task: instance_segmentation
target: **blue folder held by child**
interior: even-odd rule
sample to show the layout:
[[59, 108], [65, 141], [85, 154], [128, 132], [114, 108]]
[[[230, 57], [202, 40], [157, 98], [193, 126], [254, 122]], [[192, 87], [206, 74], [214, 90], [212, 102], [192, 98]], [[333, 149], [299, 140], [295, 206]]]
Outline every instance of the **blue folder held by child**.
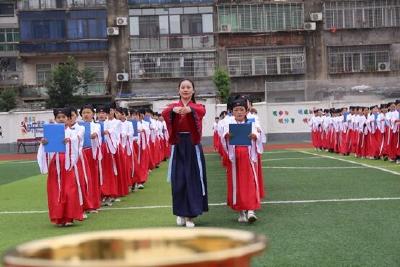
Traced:
[[138, 136], [138, 121], [136, 120], [131, 120], [132, 126], [133, 126], [134, 134], [135, 137]]
[[229, 133], [230, 137], [229, 144], [232, 145], [238, 145], [247, 146], [251, 145], [251, 141], [250, 136], [252, 129], [252, 125], [247, 123], [243, 123], [245, 124], [229, 124]]
[[63, 124], [45, 124], [43, 125], [44, 135], [45, 140], [46, 139], [47, 143], [44, 147], [46, 153], [57, 152], [65, 152], [66, 148], [64, 143], [65, 135], [65, 125]]
[[84, 140], [83, 145], [84, 148], [91, 147], [91, 123], [89, 122], [79, 122], [79, 125], [84, 126], [85, 128]]

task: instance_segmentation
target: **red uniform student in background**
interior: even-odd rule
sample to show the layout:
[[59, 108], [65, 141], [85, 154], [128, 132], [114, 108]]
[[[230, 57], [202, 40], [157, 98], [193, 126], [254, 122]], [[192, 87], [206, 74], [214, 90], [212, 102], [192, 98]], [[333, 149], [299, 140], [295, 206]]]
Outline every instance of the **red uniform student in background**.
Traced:
[[103, 205], [108, 206], [112, 206], [112, 202], [118, 196], [117, 187], [117, 177], [118, 173], [115, 158], [117, 147], [110, 135], [109, 131], [106, 132], [106, 126], [108, 117], [110, 113], [110, 106], [99, 106], [96, 108], [97, 114], [97, 118], [102, 129], [102, 152], [103, 158], [101, 164], [103, 171], [103, 183], [101, 187], [101, 190]]
[[[261, 200], [264, 196], [264, 187], [263, 180], [258, 171], [259, 164], [261, 164], [261, 157], [259, 157], [263, 152], [263, 146], [260, 132], [256, 128], [252, 122], [252, 131], [249, 137], [252, 141], [250, 146], [229, 145], [229, 125], [224, 128], [224, 137], [227, 143], [229, 163], [227, 174], [227, 204], [234, 210], [239, 212], [238, 222], [253, 222], [257, 220], [255, 210], [261, 209]], [[234, 119], [229, 124], [244, 124], [248, 123], [246, 116], [248, 110], [246, 101], [242, 99], [237, 99], [232, 103], [233, 115]]]
[[78, 145], [79, 141], [76, 134], [68, 128], [71, 117], [71, 111], [67, 108], [58, 108], [53, 111], [56, 123], [65, 124], [65, 136], [66, 152], [46, 153], [44, 147], [47, 143], [47, 140], [43, 139], [39, 148], [37, 158], [41, 173], [48, 173], [47, 182], [47, 189], [49, 216], [51, 222], [60, 226], [68, 226], [72, 225], [74, 220], [83, 220], [83, 206], [82, 192], [80, 186], [80, 182], [75, 175], [73, 169], [77, 161], [78, 155]]
[[95, 111], [93, 106], [89, 104], [83, 106], [80, 110], [80, 114], [82, 118], [83, 122], [90, 123], [90, 143], [83, 145], [83, 153], [89, 167], [87, 171], [91, 173], [91, 179], [87, 182], [91, 183], [89, 187], [91, 189], [88, 193], [88, 196], [96, 209], [100, 208], [101, 204], [101, 186], [103, 183], [103, 170], [99, 165], [102, 158], [101, 147], [101, 128], [100, 124], [94, 122]]
[[[77, 163], [74, 169], [75, 175], [79, 178], [81, 187], [83, 194], [83, 207], [85, 212], [89, 212], [91, 211], [95, 212], [99, 208], [97, 203], [93, 200], [91, 174], [89, 166], [87, 161], [86, 156], [83, 152], [83, 145], [84, 141], [85, 127], [81, 126], [77, 123], [78, 113], [77, 109], [71, 106], [71, 117], [70, 124], [69, 128], [78, 136], [79, 142], [79, 155]], [[83, 217], [86, 218], [86, 213]]]

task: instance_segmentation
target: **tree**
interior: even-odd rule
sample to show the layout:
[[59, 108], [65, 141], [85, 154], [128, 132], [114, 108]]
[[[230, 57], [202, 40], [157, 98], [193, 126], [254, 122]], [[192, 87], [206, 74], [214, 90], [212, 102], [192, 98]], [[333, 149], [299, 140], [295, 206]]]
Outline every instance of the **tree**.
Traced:
[[231, 81], [228, 73], [225, 69], [219, 68], [215, 71], [213, 78], [213, 81], [217, 88], [219, 100], [223, 103], [227, 103], [230, 93], [230, 89]]
[[80, 96], [76, 96], [74, 95], [79, 89], [83, 89], [84, 94], [87, 93], [88, 84], [94, 79], [94, 73], [87, 69], [79, 70], [76, 60], [72, 57], [68, 57], [67, 61], [63, 64], [59, 64], [52, 72], [51, 77], [46, 83], [46, 87], [48, 88], [48, 94], [49, 98], [47, 101], [47, 108], [56, 108], [68, 106], [73, 105], [77, 105], [81, 104], [81, 100]]
[[8, 111], [16, 107], [16, 97], [17, 95], [14, 89], [10, 88], [6, 89], [3, 89], [0, 94], [0, 111]]

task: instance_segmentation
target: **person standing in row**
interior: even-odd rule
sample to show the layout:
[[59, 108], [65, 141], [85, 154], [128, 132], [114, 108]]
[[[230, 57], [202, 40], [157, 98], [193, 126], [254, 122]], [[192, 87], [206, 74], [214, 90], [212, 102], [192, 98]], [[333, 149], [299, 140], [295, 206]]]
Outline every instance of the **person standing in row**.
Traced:
[[173, 210], [173, 214], [177, 216], [177, 225], [191, 227], [195, 226], [193, 219], [208, 210], [207, 184], [205, 162], [204, 156], [200, 142], [202, 134], [202, 120], [206, 112], [205, 107], [195, 102], [195, 87], [193, 81], [186, 79], [180, 81], [178, 89], [180, 100], [167, 106], [162, 113], [166, 123], [170, 138], [171, 150], [171, 156], [169, 165], [168, 178], [171, 182], [172, 190]]

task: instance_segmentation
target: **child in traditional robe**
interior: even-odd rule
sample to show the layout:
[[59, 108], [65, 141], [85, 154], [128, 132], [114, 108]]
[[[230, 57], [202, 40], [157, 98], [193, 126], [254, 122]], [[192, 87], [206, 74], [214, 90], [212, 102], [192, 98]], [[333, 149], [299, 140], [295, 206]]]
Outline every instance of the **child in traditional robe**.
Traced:
[[149, 172], [150, 150], [149, 142], [150, 136], [150, 126], [148, 122], [144, 120], [145, 110], [140, 108], [139, 112], [138, 123], [138, 151], [137, 155], [138, 159], [138, 167], [135, 173], [135, 179], [137, 183], [137, 189], [144, 189], [144, 185], [148, 178]]
[[79, 146], [79, 141], [77, 136], [69, 127], [71, 116], [71, 111], [67, 108], [58, 108], [53, 111], [56, 123], [65, 124], [65, 137], [64, 142], [66, 146], [66, 152], [46, 153], [44, 147], [48, 140], [42, 139], [41, 144], [38, 151], [37, 158], [41, 173], [48, 174], [47, 181], [47, 188], [49, 217], [51, 222], [59, 226], [68, 226], [72, 225], [74, 220], [83, 220], [83, 198], [79, 180], [75, 175], [73, 169], [77, 162]]
[[108, 206], [112, 206], [113, 199], [117, 198], [118, 193], [117, 190], [117, 178], [118, 173], [117, 166], [115, 158], [116, 151], [117, 149], [116, 144], [109, 131], [106, 131], [106, 127], [108, 116], [110, 113], [110, 106], [99, 106], [96, 108], [97, 114], [97, 118], [101, 127], [102, 137], [103, 142], [101, 147], [103, 158], [101, 161], [101, 165], [103, 170], [103, 182], [101, 186], [101, 190], [103, 205]]
[[[252, 122], [252, 131], [249, 137], [251, 140], [251, 146], [230, 145], [229, 141], [229, 123], [224, 129], [224, 140], [226, 144], [229, 161], [227, 176], [227, 204], [234, 210], [239, 212], [239, 217], [238, 221], [242, 223], [247, 222], [253, 223], [258, 219], [254, 211], [261, 208], [261, 200], [264, 196], [264, 192], [263, 177], [259, 175], [258, 169], [258, 165], [262, 163], [259, 156], [263, 153], [263, 147], [260, 133]], [[232, 103], [233, 119], [230, 124], [243, 124], [248, 123], [246, 118], [247, 112], [247, 104], [243, 99], [238, 99]]]
[[89, 196], [88, 196], [96, 209], [100, 208], [101, 204], [101, 186], [103, 182], [103, 171], [100, 165], [100, 161], [102, 160], [101, 145], [101, 128], [100, 124], [94, 122], [94, 117], [95, 111], [93, 106], [89, 104], [83, 106], [80, 110], [80, 114], [84, 123], [89, 123], [90, 127], [90, 142], [86, 142], [87, 140], [83, 143], [83, 153], [89, 167], [87, 171], [91, 173], [90, 187], [91, 191], [88, 192]]

